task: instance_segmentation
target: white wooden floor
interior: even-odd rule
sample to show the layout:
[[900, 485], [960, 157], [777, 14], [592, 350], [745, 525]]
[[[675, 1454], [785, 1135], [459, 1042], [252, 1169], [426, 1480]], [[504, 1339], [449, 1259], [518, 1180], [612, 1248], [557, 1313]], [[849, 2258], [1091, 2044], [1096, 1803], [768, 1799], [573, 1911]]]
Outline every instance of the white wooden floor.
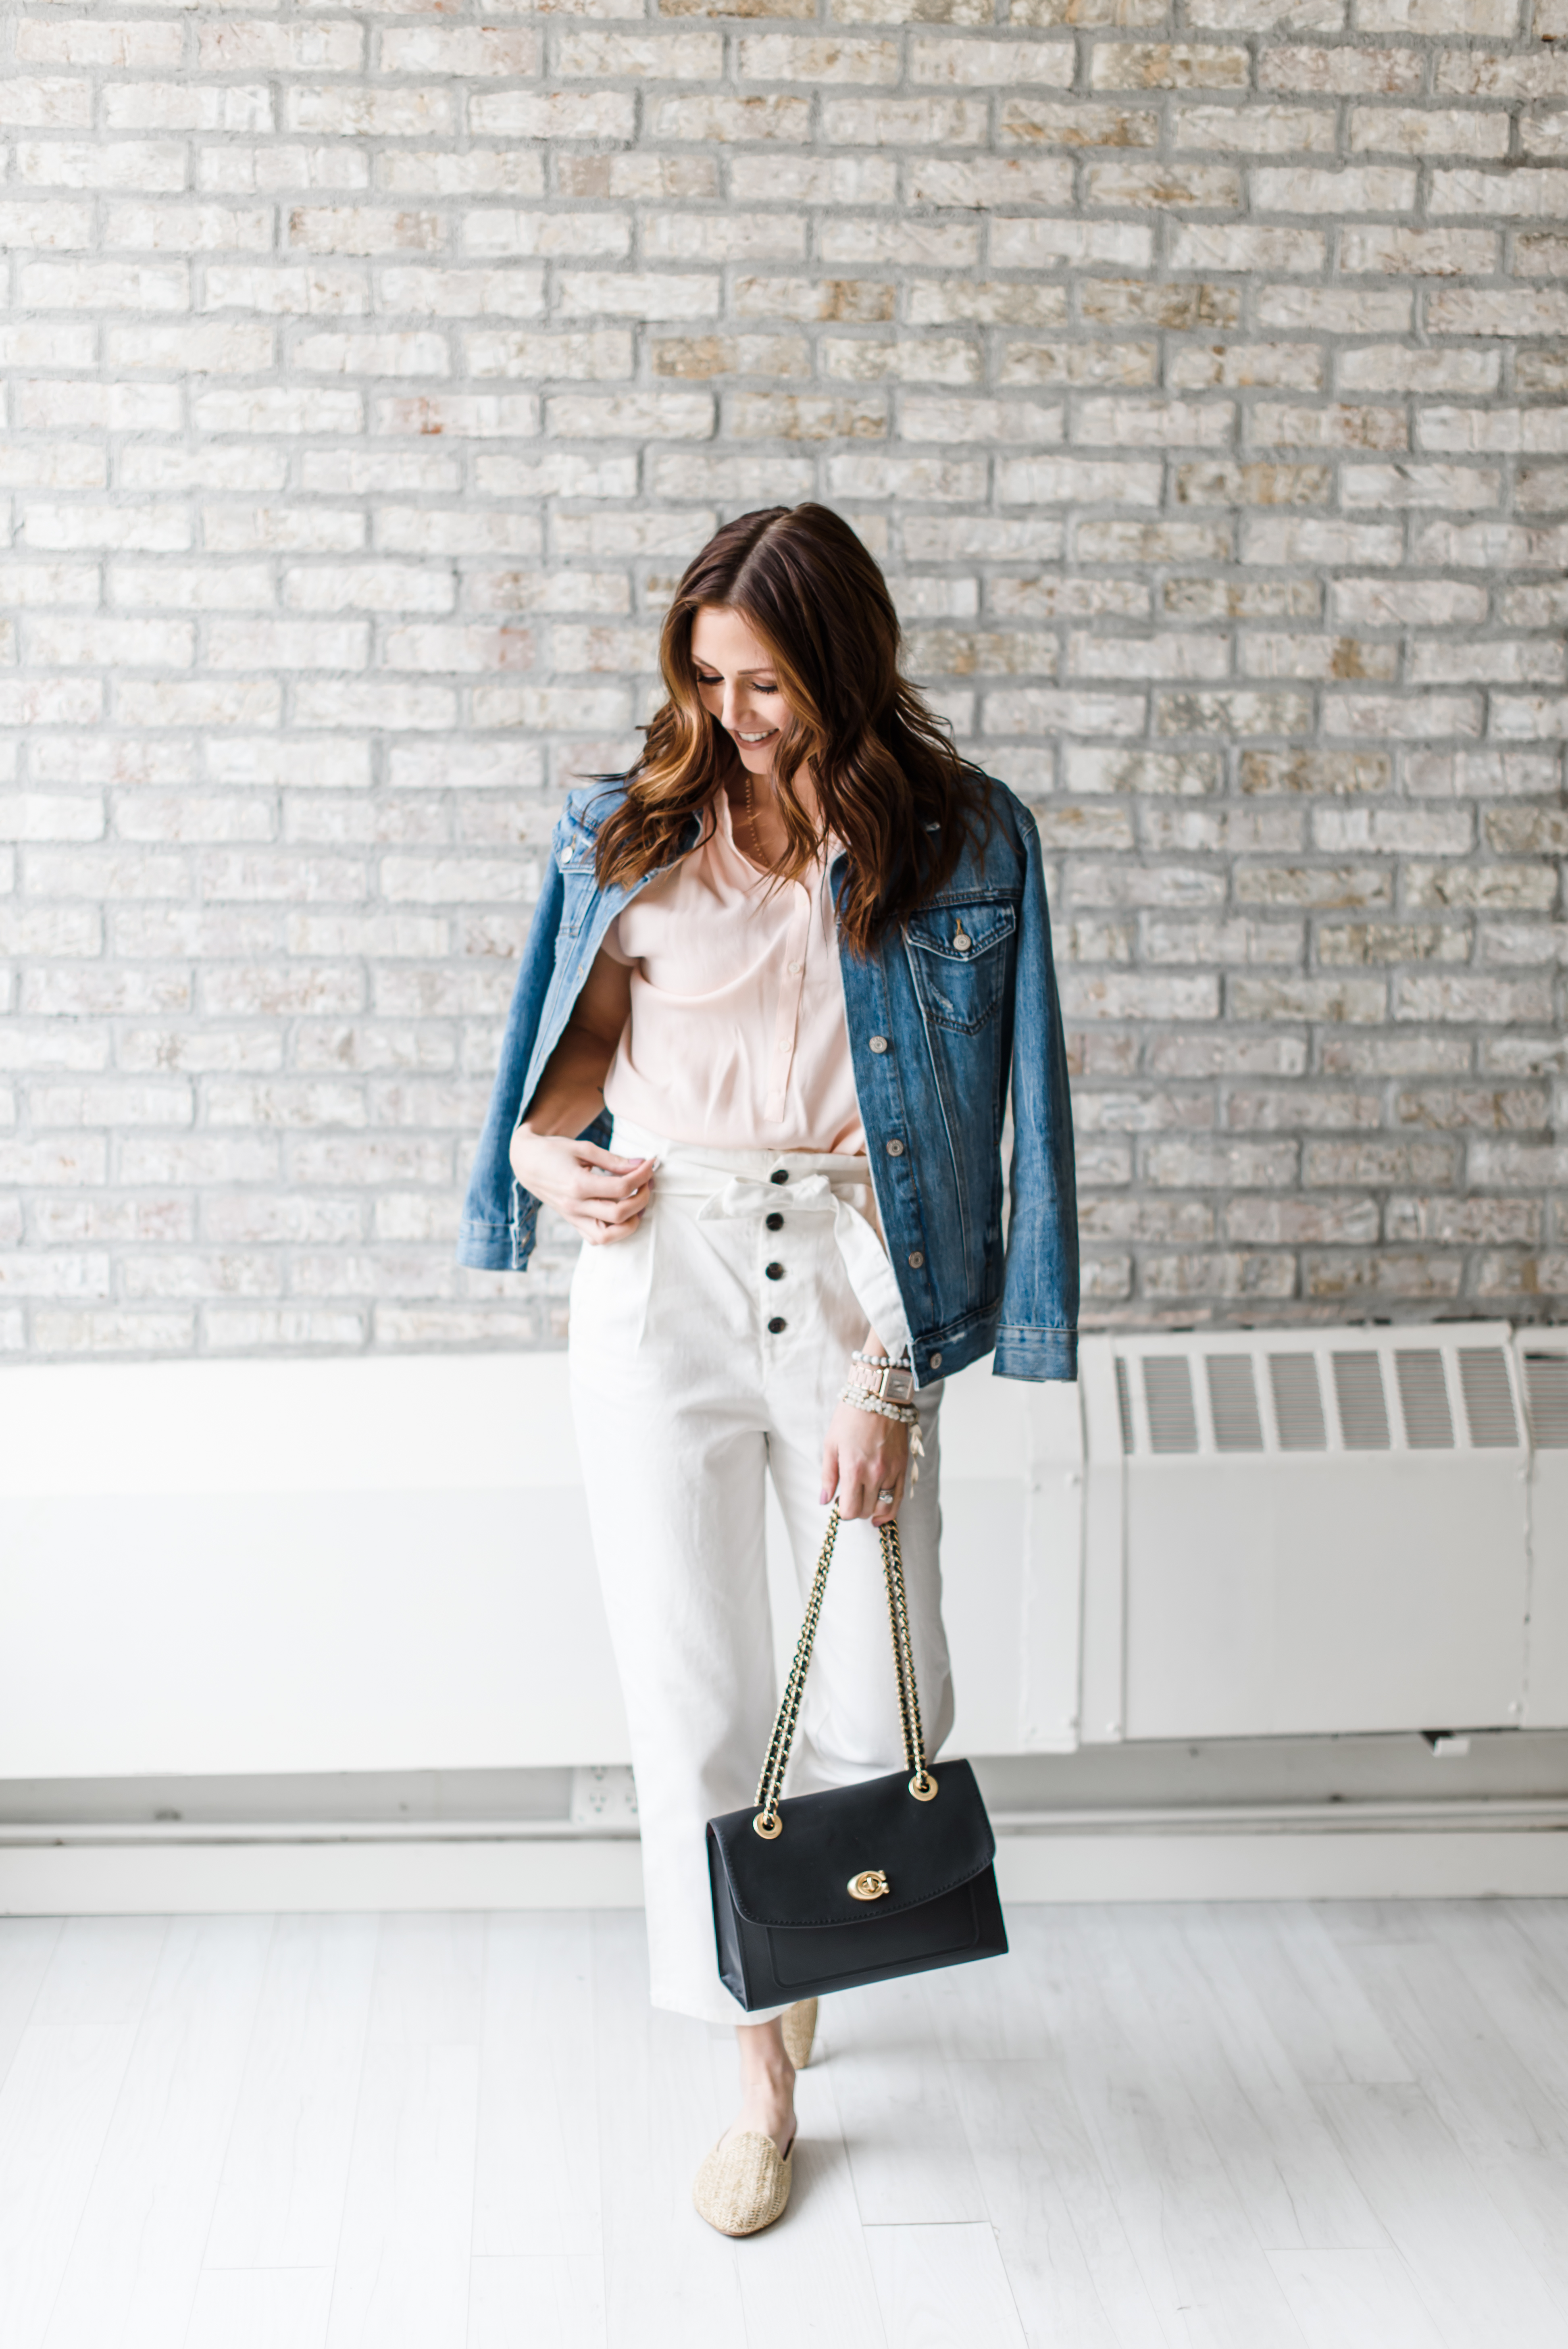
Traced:
[[689, 2175], [727, 2117], [734, 2058], [724, 2038], [647, 2010], [638, 1913], [0, 1921], [0, 2342], [7, 2349], [1562, 2349], [1568, 2339], [1568, 1901], [1501, 1903], [1014, 1909], [1010, 1959], [850, 1996], [828, 2014], [821, 2058], [800, 2081], [801, 2139], [792, 2209], [774, 2231], [737, 2245], [710, 2233], [689, 2208]]

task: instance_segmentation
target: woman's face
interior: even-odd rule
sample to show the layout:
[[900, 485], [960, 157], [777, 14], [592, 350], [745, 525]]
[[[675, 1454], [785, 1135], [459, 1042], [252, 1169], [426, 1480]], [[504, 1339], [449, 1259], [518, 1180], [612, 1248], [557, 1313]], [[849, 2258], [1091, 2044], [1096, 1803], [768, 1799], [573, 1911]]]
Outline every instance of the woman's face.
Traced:
[[727, 607], [703, 605], [695, 615], [691, 640], [692, 660], [703, 705], [730, 736], [747, 770], [759, 776], [770, 773], [775, 751], [788, 709], [769, 656], [742, 616]]

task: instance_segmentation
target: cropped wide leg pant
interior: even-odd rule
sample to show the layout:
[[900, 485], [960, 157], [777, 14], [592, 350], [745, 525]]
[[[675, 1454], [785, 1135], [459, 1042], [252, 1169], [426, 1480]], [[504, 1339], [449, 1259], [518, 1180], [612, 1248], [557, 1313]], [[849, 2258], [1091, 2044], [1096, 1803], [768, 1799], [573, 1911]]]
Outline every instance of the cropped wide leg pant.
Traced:
[[[668, 1143], [618, 1120], [615, 1150], [658, 1156], [651, 1203], [631, 1240], [583, 1249], [571, 1286], [571, 1390], [593, 1539], [629, 1723], [641, 1828], [653, 2003], [708, 2022], [750, 2021], [718, 1980], [705, 1840], [706, 1820], [752, 1802], [779, 1696], [765, 1565], [764, 1476], [770, 1474], [789, 1534], [803, 1606], [829, 1514], [819, 1500], [822, 1445], [851, 1357], [871, 1326], [893, 1347], [907, 1335], [862, 1157], [724, 1151]], [[841, 1529], [786, 1792], [809, 1793], [894, 1770], [903, 1762], [880, 1543], [868, 1520]], [[934, 1756], [953, 1720], [949, 1667], [940, 1607], [937, 1417], [942, 1389], [933, 1384], [917, 1396], [925, 1456], [898, 1513], [926, 1749]]]

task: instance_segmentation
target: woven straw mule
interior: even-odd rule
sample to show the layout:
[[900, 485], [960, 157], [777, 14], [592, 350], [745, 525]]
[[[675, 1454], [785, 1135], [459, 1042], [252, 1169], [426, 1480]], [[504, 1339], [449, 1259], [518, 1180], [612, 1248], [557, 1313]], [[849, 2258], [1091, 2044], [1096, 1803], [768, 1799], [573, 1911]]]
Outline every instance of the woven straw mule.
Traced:
[[796, 2071], [806, 2067], [810, 2059], [818, 2014], [818, 2001], [814, 1998], [790, 2005], [780, 2018], [784, 2049]]
[[717, 2230], [733, 2237], [751, 2235], [776, 2222], [789, 2202], [792, 2176], [793, 2137], [789, 2150], [781, 2158], [771, 2137], [748, 2130], [717, 2144], [702, 2162], [694, 2183], [693, 2200], [699, 2214]]

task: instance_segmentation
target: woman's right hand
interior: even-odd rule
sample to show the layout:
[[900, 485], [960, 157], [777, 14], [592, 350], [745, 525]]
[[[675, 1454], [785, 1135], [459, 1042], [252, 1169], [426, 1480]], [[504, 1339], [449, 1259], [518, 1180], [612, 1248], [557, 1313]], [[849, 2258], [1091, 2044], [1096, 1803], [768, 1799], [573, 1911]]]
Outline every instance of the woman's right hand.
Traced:
[[525, 1123], [513, 1133], [510, 1154], [512, 1170], [524, 1188], [562, 1217], [592, 1245], [606, 1245], [629, 1238], [636, 1230], [648, 1202], [654, 1164], [653, 1158], [627, 1159], [579, 1139], [534, 1132]]

